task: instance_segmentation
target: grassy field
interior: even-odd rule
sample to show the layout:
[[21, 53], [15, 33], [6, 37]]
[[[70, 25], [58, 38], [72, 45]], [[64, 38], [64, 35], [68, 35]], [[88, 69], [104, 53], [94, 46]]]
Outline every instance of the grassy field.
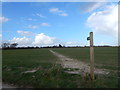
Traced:
[[[45, 88], [113, 88], [118, 87], [118, 83], [117, 72], [113, 72], [118, 68], [116, 68], [117, 60], [117, 48], [95, 48], [95, 62], [98, 66], [99, 68], [103, 68], [113, 70], [109, 75], [103, 75], [97, 76], [96, 80], [92, 81], [88, 79], [84, 79], [83, 76], [79, 75], [74, 75], [68, 74], [63, 71], [66, 70], [62, 68], [61, 65], [55, 63], [58, 61], [58, 58], [53, 55], [48, 49], [38, 49], [10, 50], [3, 50], [3, 65], [2, 67], [3, 71], [2, 73], [3, 77], [3, 82], [5, 83], [17, 85], [21, 87], [26, 87]], [[88, 63], [89, 61], [89, 48], [57, 48], [55, 49], [51, 49], [53, 50], [67, 56], [71, 58], [74, 58]], [[38, 69], [36, 72], [32, 73], [23, 73], [26, 71], [32, 70], [34, 69]]]
[[[96, 67], [108, 69], [117, 70], [118, 68], [118, 48], [108, 47], [95, 47], [94, 50], [94, 55]], [[53, 50], [64, 55], [69, 57], [75, 59], [88, 63], [90, 62], [90, 58], [89, 60], [90, 57], [89, 54], [90, 56], [89, 52], [90, 54], [90, 49], [88, 48], [61, 48], [63, 49], [59, 48], [57, 49], [51, 49]]]
[[2, 50], [0, 50], [0, 83], [2, 80]]

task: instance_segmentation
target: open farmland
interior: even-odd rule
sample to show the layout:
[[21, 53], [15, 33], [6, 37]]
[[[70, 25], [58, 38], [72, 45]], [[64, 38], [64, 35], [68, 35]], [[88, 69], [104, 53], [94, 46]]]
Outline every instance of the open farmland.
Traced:
[[[112, 47], [95, 47], [94, 50], [94, 54], [96, 67], [108, 69], [117, 70], [118, 66], [118, 48]], [[90, 61], [89, 59], [90, 55], [89, 57], [90, 53], [90, 49], [88, 48], [64, 48], [60, 49], [51, 49], [53, 50], [64, 55], [69, 57], [75, 59], [86, 62], [87, 63], [91, 62]]]
[[50, 87], [58, 88], [62, 88], [60, 87], [67, 88], [87, 88], [85, 87], [92, 88], [106, 88], [110, 87], [113, 88], [118, 87], [117, 64], [117, 60], [118, 56], [117, 52], [117, 48], [113, 48], [109, 47], [108, 48], [104, 47], [99, 47], [95, 48], [95, 67], [102, 69], [106, 69], [110, 71], [110, 73], [106, 75], [97, 75], [95, 80], [93, 81], [92, 81], [87, 77], [83, 77], [82, 75], [78, 74], [69, 74], [65, 72], [66, 69], [62, 67], [59, 63], [60, 62], [58, 57], [57, 57], [48, 50], [52, 50], [54, 51], [70, 58], [76, 59], [79, 61], [86, 62], [84, 63], [89, 63], [89, 48], [62, 48], [36, 49], [31, 49], [11, 50], [3, 50], [3, 67], [2, 65], [3, 73], [2, 71], [3, 77], [3, 82], [6, 83], [14, 85], [18, 87], [22, 87], [45, 88], [52, 88]]

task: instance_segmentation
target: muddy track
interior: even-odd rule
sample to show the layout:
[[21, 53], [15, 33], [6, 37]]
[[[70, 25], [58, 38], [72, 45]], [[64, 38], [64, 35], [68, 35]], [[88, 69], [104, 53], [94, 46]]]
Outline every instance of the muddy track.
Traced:
[[[66, 68], [75, 69], [71, 71], [66, 71], [67, 73], [76, 74], [83, 74], [83, 72], [86, 73], [90, 73], [90, 65], [86, 63], [82, 62], [79, 60], [74, 59], [67, 57], [52, 50], [48, 50], [55, 55], [57, 58], [58, 56], [58, 58], [60, 61], [63, 68]], [[108, 74], [109, 72], [108, 71], [104, 69], [105, 70], [95, 68], [94, 71], [95, 74]]]

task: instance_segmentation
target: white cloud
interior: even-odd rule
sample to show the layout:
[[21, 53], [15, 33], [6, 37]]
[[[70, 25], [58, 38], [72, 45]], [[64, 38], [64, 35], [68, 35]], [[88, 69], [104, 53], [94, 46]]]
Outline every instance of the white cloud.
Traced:
[[55, 13], [60, 16], [68, 16], [67, 12], [66, 14], [65, 11], [61, 10], [58, 8], [52, 8], [48, 10], [51, 11], [49, 12]]
[[118, 35], [118, 5], [114, 5], [107, 7], [105, 10], [92, 13], [88, 18], [87, 21], [87, 25], [94, 31], [92, 32], [103, 34], [109, 35], [112, 36], [110, 35], [117, 37]]
[[9, 21], [9, 19], [5, 17], [0, 17], [0, 23]]
[[[88, 13], [86, 12], [91, 12], [97, 9], [97, 8], [101, 8], [101, 6], [102, 6], [107, 2], [86, 2], [84, 3], [80, 6], [80, 10], [83, 12]], [[107, 0], [105, 0], [105, 1], [106, 1]]]
[[78, 42], [74, 42], [68, 41], [70, 42], [65, 42], [65, 45], [80, 45], [80, 43]]
[[57, 38], [51, 37], [50, 37], [44, 34], [45, 33], [40, 33], [41, 34], [37, 34], [35, 37], [35, 39], [33, 43], [31, 44], [36, 45], [50, 45], [55, 43], [56, 39]]
[[43, 15], [38, 13], [35, 15], [38, 16], [42, 18], [47, 18]]
[[59, 42], [57, 43], [60, 44], [61, 44], [65, 46], [88, 46], [89, 44], [90, 43], [85, 41], [81, 40], [83, 41], [73, 41], [61, 42], [63, 41]]
[[87, 7], [86, 12], [90, 12], [98, 8], [103, 4], [101, 3], [94, 3], [96, 4], [90, 5], [92, 6], [88, 8]]
[[62, 16], [68, 16], [68, 14], [66, 13], [63, 13], [58, 15]]
[[41, 23], [38, 25], [28, 25], [28, 28], [32, 29], [36, 29], [40, 27], [44, 27], [49, 26], [51, 25], [47, 23]]
[[40, 26], [51, 26], [47, 23], [41, 23]]
[[18, 45], [21, 45], [19, 46], [24, 45], [30, 45], [31, 43], [31, 39], [25, 37], [21, 38], [17, 38], [15, 36], [12, 40], [8, 40], [12, 43], [18, 43]]
[[2, 34], [0, 34], [0, 38], [2, 38]]
[[16, 32], [23, 36], [28, 36], [32, 35], [32, 32], [26, 31], [21, 31], [19, 30]]
[[36, 21], [36, 19], [30, 18], [26, 19], [29, 21]]
[[52, 8], [48, 10], [53, 13], [64, 12], [58, 8]]
[[25, 36], [21, 38], [15, 37], [11, 40], [8, 41], [11, 43], [18, 43], [18, 46], [30, 46], [43, 45], [43, 46], [46, 45], [51, 45], [56, 44], [57, 39], [55, 37], [51, 37], [44, 34], [45, 33], [39, 33], [41, 34], [37, 34], [34, 39], [28, 38], [25, 37]]
[[1, 48], [2, 40], [2, 34], [0, 34], [0, 46]]
[[37, 29], [39, 27], [34, 25], [35, 26], [32, 25], [28, 25], [28, 28], [33, 29]]

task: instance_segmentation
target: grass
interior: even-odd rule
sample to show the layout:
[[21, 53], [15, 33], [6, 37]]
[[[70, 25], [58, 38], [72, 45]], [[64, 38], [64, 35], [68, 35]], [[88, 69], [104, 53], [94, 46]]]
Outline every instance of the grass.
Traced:
[[2, 50], [0, 50], [0, 83], [2, 80]]
[[[3, 64], [11, 67], [34, 67], [39, 66], [39, 63], [45, 64], [48, 63], [55, 63], [57, 59], [57, 58], [50, 53], [47, 49], [40, 49], [42, 50], [36, 49], [30, 49], [32, 50], [28, 49], [30, 50], [7, 50], [3, 51]], [[26, 64], [27, 63], [29, 64]]]
[[[16, 83], [16, 80], [19, 84], [21, 78], [20, 78], [22, 72], [24, 72], [30, 70], [34, 68], [38, 68], [38, 67], [44, 70], [42, 71], [45, 71], [47, 69], [52, 67], [52, 65], [56, 63], [57, 58], [50, 53], [47, 49], [43, 49], [39, 50], [40, 49], [33, 49], [35, 50], [31, 49], [32, 50], [28, 49], [30, 50], [7, 50], [3, 51], [3, 58], [2, 56], [3, 62], [3, 73], [2, 71], [3, 75], [3, 81], [12, 83], [12, 82]], [[25, 76], [26, 77], [21, 79], [25, 79], [26, 81], [28, 80], [26, 76]], [[23, 75], [22, 76], [24, 77]]]
[[[118, 48], [108, 47], [95, 47], [94, 50], [95, 64], [97, 64], [96, 66], [100, 68], [102, 68], [116, 70], [118, 69]], [[69, 57], [72, 58], [88, 63], [90, 62], [89, 57], [90, 59], [89, 52], [90, 52], [89, 48], [60, 48], [58, 49], [51, 49], [53, 50], [64, 55]]]
[[[2, 73], [3, 77], [3, 82], [12, 84], [17, 85], [20, 87], [26, 87], [45, 88], [113, 88], [118, 87], [118, 82], [117, 73], [113, 73], [113, 71], [108, 75], [102, 75], [96, 76], [97, 78], [96, 80], [92, 81], [88, 79], [84, 80], [83, 76], [79, 75], [73, 75], [65, 73], [65, 69], [62, 68], [61, 65], [55, 63], [58, 61], [58, 58], [54, 56], [51, 52], [48, 51], [48, 49], [23, 49], [20, 50], [3, 50], [3, 65], [2, 67], [3, 71]], [[80, 60], [87, 62], [89, 62], [89, 49], [87, 48], [59, 48], [57, 49], [52, 49], [55, 51], [64, 54], [62, 55], [66, 55], [72, 58], [77, 58], [77, 59], [81, 58]], [[116, 58], [115, 54], [116, 50], [115, 48], [108, 49], [110, 48], [104, 48], [98, 49], [100, 48], [95, 48], [95, 50], [99, 50], [95, 52], [97, 56], [98, 59], [96, 60], [100, 60], [100, 57], [103, 54], [107, 58], [109, 54], [107, 53], [111, 53], [110, 58], [111, 61], [115, 59]], [[112, 66], [111, 62], [103, 61], [108, 59], [103, 59], [105, 60], [97, 61], [96, 62], [97, 64], [101, 64], [104, 62], [108, 68], [107, 64]], [[33, 73], [22, 73], [29, 70], [35, 69], [38, 68], [40, 69]], [[105, 51], [105, 49], [107, 50], [109, 51]], [[104, 54], [103, 52], [102, 50], [104, 50]], [[114, 70], [113, 67], [112, 70]], [[114, 63], [113, 66], [114, 68]], [[72, 49], [72, 53], [71, 51]], [[113, 53], [112, 51], [113, 49]], [[81, 55], [82, 53], [82, 57]]]

